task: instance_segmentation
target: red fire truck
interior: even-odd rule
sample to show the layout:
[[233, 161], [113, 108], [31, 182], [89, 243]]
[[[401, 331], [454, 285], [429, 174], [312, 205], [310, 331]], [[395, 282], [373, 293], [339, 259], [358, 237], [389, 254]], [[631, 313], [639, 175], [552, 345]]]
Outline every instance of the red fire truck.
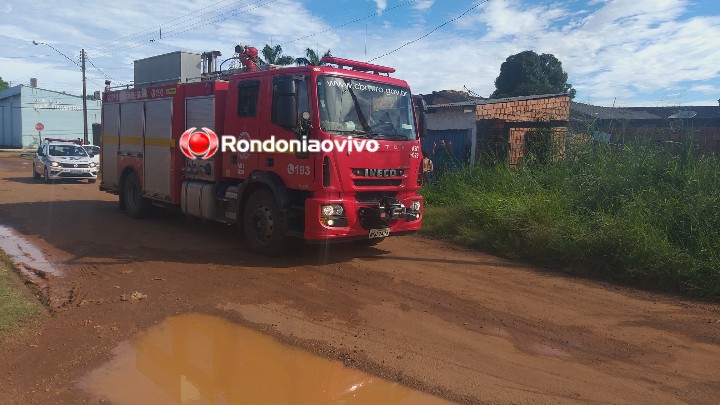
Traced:
[[[149, 216], [154, 205], [179, 207], [185, 214], [238, 226], [251, 250], [263, 254], [283, 253], [293, 237], [312, 243], [359, 240], [372, 245], [389, 236], [408, 234], [419, 230], [422, 218], [422, 198], [417, 192], [421, 185], [420, 128], [424, 127], [424, 105], [412, 99], [407, 82], [389, 76], [395, 69], [382, 66], [326, 56], [322, 66], [262, 67], [246, 61], [244, 70], [224, 79], [104, 92], [102, 110], [101, 190], [119, 195], [120, 207], [136, 218]], [[298, 140], [342, 144], [341, 140], [374, 142], [377, 150], [337, 149], [275, 151], [221, 150], [209, 159], [190, 159], [180, 149], [181, 136], [190, 128], [205, 128], [223, 137], [223, 147], [230, 136], [238, 140]]]

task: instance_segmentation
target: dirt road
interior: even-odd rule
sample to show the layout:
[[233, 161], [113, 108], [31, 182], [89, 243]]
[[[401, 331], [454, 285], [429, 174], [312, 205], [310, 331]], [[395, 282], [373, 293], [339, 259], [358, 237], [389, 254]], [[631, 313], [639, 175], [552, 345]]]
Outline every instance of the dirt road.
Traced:
[[[390, 238], [375, 248], [341, 245], [325, 250], [307, 246], [284, 258], [258, 257], [243, 247], [234, 229], [170, 214], [147, 220], [133, 220], [118, 210], [116, 197], [98, 191], [97, 185], [78, 183], [48, 185], [31, 180], [29, 161], [0, 156], [0, 225], [10, 226], [44, 251], [64, 274], [50, 280], [52, 310], [35, 334], [11, 338], [0, 347], [0, 404], [99, 402], [76, 384], [81, 377], [112, 358], [112, 351], [122, 342], [172, 316], [191, 312], [215, 315], [273, 336], [296, 347], [445, 398], [464, 403], [673, 403], [720, 404], [720, 307], [621, 288], [570, 277], [419, 237]], [[148, 296], [141, 300], [125, 300], [135, 292]]]

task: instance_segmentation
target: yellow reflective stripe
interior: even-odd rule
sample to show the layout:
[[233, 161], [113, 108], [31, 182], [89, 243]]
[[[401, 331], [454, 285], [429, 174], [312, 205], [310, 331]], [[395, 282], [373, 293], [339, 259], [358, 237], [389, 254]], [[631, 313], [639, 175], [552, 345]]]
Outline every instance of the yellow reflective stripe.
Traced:
[[[134, 137], [103, 135], [102, 138], [102, 142], [106, 144], [118, 144], [118, 137], [120, 140], [120, 145], [141, 145], [143, 137]], [[145, 145], [148, 146], [171, 147], [175, 147], [175, 140], [170, 138], [145, 138]]]
[[168, 147], [174, 147], [175, 145], [175, 141], [174, 139], [166, 138], [147, 138], [146, 136], [145, 141], [145, 146]]
[[140, 145], [142, 142], [142, 137], [132, 137], [120, 136], [120, 145]]

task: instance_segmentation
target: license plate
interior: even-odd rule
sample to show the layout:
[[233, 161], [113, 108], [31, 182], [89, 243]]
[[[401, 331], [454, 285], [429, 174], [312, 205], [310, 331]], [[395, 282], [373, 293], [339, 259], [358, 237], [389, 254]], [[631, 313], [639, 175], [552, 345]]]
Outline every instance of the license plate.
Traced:
[[77, 175], [83, 174], [83, 172], [79, 171], [69, 171], [70, 174]]
[[381, 229], [371, 229], [369, 232], [369, 237], [370, 239], [375, 238], [387, 237], [390, 233], [390, 228], [383, 228]]

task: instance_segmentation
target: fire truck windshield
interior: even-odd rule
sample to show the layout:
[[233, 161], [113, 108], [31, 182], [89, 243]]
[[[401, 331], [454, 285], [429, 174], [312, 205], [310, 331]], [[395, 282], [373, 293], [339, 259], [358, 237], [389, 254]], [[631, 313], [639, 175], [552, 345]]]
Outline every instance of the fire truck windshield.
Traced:
[[317, 83], [321, 128], [326, 132], [334, 134], [358, 137], [362, 136], [380, 139], [399, 140], [414, 140], [417, 136], [415, 129], [413, 112], [410, 91], [406, 88], [375, 82], [330, 76], [320, 76]]

